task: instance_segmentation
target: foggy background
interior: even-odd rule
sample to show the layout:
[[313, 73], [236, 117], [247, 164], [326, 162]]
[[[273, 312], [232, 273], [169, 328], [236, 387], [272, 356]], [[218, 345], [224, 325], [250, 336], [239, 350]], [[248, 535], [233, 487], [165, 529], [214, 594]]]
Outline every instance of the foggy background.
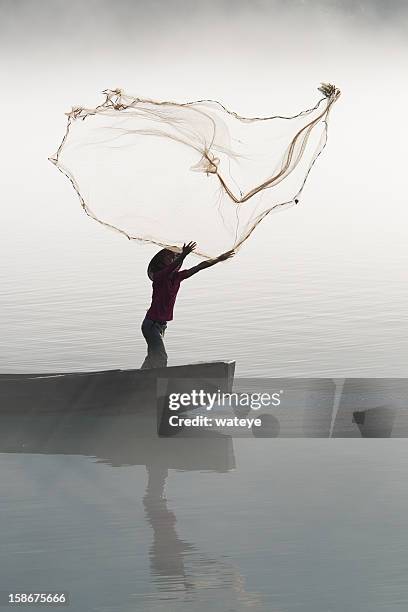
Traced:
[[234, 260], [202, 273], [183, 283], [166, 339], [171, 364], [219, 358], [236, 359], [239, 375], [368, 376], [407, 376], [407, 265], [406, 126], [408, 50], [405, 2], [148, 2], [1, 2], [0, 20], [2, 101], [1, 126], [1, 199], [2, 205], [0, 279], [1, 372], [64, 371], [139, 367], [146, 348], [139, 329], [152, 292], [144, 269], [157, 249], [132, 242], [99, 226], [85, 215], [68, 180], [46, 159], [56, 151], [66, 128], [66, 113], [73, 105], [94, 106], [102, 101], [102, 89], [120, 87], [134, 96], [178, 101], [213, 98], [243, 115], [292, 114], [307, 107], [319, 97], [316, 90], [322, 80], [334, 83], [344, 93], [332, 111], [328, 146], [311, 173], [300, 206], [265, 219]]

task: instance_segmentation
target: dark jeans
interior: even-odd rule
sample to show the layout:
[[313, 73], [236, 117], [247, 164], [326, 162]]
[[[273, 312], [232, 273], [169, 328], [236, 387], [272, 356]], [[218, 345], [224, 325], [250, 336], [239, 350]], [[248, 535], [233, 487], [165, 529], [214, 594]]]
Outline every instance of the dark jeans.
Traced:
[[143, 335], [147, 343], [147, 355], [141, 367], [143, 369], [165, 367], [167, 366], [167, 354], [165, 348], [163, 339], [167, 324], [166, 322], [153, 321], [145, 317], [141, 327]]

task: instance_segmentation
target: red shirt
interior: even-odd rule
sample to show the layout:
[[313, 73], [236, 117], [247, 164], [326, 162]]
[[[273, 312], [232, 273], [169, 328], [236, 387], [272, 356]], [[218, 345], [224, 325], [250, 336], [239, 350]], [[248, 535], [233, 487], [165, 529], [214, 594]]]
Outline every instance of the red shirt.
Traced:
[[174, 305], [181, 281], [190, 276], [190, 270], [178, 271], [182, 262], [174, 262], [157, 272], [153, 274], [153, 284], [152, 302], [150, 307], [145, 316], [151, 320], [163, 322], [172, 320]]

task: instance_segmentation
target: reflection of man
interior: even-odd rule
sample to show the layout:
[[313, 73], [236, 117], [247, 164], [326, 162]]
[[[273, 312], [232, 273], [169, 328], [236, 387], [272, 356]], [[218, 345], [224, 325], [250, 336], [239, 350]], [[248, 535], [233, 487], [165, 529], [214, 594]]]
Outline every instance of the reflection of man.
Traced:
[[167, 591], [172, 585], [175, 589], [179, 586], [168, 578], [178, 576], [186, 588], [188, 588], [184, 567], [183, 556], [185, 552], [194, 550], [194, 546], [181, 540], [178, 536], [175, 528], [176, 518], [173, 512], [167, 508], [167, 502], [164, 492], [165, 481], [168, 475], [168, 468], [158, 465], [147, 465], [148, 479], [147, 486], [143, 502], [147, 519], [153, 530], [153, 543], [150, 550], [151, 567], [153, 574], [167, 579], [163, 586]]
[[[168, 474], [168, 468], [158, 465], [147, 465], [148, 478], [146, 490], [143, 502], [147, 519], [153, 530], [153, 543], [150, 549], [150, 557], [152, 573], [158, 588], [164, 591], [186, 592], [195, 589], [217, 589], [217, 601], [229, 606], [235, 601], [239, 604], [243, 603], [256, 610], [260, 599], [257, 594], [247, 592], [245, 588], [245, 580], [238, 568], [231, 563], [209, 558], [199, 552], [195, 546], [179, 538], [175, 526], [177, 521], [174, 513], [167, 508], [167, 502], [164, 492], [164, 488]], [[189, 559], [192, 569], [187, 577], [184, 562], [185, 553], [192, 553]], [[195, 564], [200, 567], [194, 569]]]

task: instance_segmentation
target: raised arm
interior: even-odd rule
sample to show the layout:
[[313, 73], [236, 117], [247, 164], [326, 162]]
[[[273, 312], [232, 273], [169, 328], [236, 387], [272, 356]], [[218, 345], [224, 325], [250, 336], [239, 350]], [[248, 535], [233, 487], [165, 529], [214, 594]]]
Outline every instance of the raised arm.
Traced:
[[210, 267], [222, 261], [224, 261], [234, 256], [235, 252], [231, 250], [224, 253], [218, 257], [214, 259], [203, 262], [189, 269], [183, 271], [179, 273], [183, 279], [188, 278], [200, 271]]
[[191, 253], [196, 247], [196, 242], [192, 242], [183, 245], [182, 250], [180, 254], [174, 258], [172, 262], [159, 272], [168, 275], [168, 274], [172, 274], [179, 269], [187, 255]]

